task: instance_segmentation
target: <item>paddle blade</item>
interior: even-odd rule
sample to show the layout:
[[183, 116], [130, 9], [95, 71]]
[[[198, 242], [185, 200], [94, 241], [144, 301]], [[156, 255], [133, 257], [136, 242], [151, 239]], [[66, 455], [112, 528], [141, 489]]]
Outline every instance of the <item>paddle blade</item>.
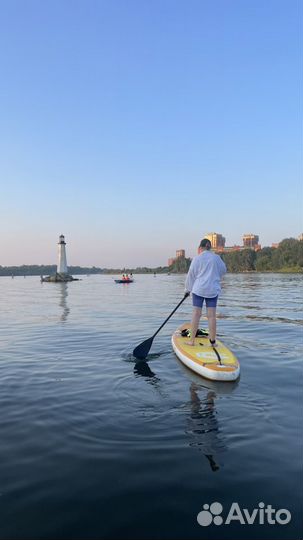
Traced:
[[153, 339], [153, 337], [151, 337], [143, 342], [139, 345], [133, 350], [133, 354], [137, 359], [144, 360], [147, 356], [152, 345]]

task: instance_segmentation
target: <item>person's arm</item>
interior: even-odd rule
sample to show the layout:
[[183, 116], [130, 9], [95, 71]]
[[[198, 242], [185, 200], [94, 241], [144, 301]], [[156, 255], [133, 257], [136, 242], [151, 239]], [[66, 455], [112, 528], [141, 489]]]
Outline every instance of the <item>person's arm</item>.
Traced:
[[193, 291], [192, 290], [193, 285], [196, 278], [195, 259], [193, 259], [190, 266], [186, 279], [185, 284], [185, 290], [189, 292]]
[[227, 270], [226, 266], [224, 262], [218, 254], [218, 264], [220, 275], [221, 278], [227, 271]]

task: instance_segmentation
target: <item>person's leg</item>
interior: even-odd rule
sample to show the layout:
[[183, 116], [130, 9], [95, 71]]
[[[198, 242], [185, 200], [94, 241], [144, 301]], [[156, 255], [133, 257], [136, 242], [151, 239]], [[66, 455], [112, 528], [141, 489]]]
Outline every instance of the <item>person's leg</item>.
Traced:
[[217, 326], [216, 313], [216, 308], [214, 307], [208, 307], [207, 309], [208, 327], [209, 335], [209, 339], [212, 341], [216, 341]]
[[216, 307], [207, 307], [208, 329], [209, 327], [209, 338], [211, 342], [215, 343], [216, 337]]
[[191, 326], [191, 335], [190, 340], [185, 344], [193, 346], [194, 345], [196, 333], [198, 329], [201, 315], [202, 313], [202, 308], [194, 306], [193, 307], [192, 317]]
[[209, 334], [209, 338], [211, 345], [215, 346], [216, 344], [216, 308], [217, 304], [218, 296], [217, 296], [213, 298], [206, 298], [207, 315], [208, 321]]

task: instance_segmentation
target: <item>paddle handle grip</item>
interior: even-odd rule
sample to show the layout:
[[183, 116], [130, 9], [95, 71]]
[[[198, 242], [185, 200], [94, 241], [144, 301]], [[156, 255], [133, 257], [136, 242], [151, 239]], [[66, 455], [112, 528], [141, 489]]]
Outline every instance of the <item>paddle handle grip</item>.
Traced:
[[190, 294], [189, 292], [186, 292], [183, 298], [182, 299], [178, 304], [167, 318], [162, 324], [152, 337], [152, 340], [158, 334], [163, 327], [176, 311], [179, 307]]

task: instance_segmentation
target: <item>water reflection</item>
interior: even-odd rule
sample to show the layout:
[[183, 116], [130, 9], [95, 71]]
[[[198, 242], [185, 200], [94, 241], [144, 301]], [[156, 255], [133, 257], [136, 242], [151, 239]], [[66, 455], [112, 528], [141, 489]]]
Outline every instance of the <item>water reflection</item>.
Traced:
[[208, 390], [206, 394], [203, 398], [199, 397], [198, 393], [201, 389], [205, 394], [205, 389], [198, 386], [196, 383], [192, 382], [189, 389], [190, 393], [190, 413], [187, 419], [187, 425], [185, 432], [190, 438], [190, 447], [196, 447], [202, 452], [208, 461], [213, 472], [217, 471], [220, 467], [215, 458], [215, 454], [225, 448], [223, 441], [219, 438], [219, 428], [215, 403], [216, 393], [212, 390]]
[[134, 373], [137, 375], [141, 375], [148, 378], [154, 379], [160, 381], [160, 380], [150, 368], [147, 362], [144, 362], [140, 361], [136, 363], [134, 367]]
[[189, 436], [190, 440], [189, 446], [196, 448], [203, 453], [209, 464], [212, 471], [215, 472], [219, 470], [220, 466], [217, 455], [227, 451], [227, 447], [225, 439], [220, 430], [218, 412], [215, 405], [216, 400], [232, 393], [239, 384], [239, 380], [232, 382], [221, 382], [204, 379], [187, 369], [184, 365], [180, 363], [181, 368], [186, 376], [191, 380], [189, 388], [190, 400], [187, 405], [189, 412], [187, 419], [185, 433]]
[[143, 376], [150, 385], [154, 387], [159, 394], [163, 397], [165, 397], [165, 393], [163, 391], [162, 386], [161, 388], [162, 383], [161, 379], [152, 371], [147, 362], [141, 361], [139, 361], [135, 364], [134, 368], [134, 372], [135, 376]]
[[62, 307], [62, 312], [60, 318], [61, 321], [64, 322], [66, 321], [69, 314], [70, 310], [67, 303], [68, 291], [68, 283], [61, 282], [63, 283], [58, 283], [57, 285], [59, 288], [60, 293], [59, 299], [60, 297], [59, 305], [61, 309]]
[[[220, 430], [218, 414], [216, 407], [216, 400], [226, 395], [231, 394], [238, 385], [239, 381], [225, 383], [204, 379], [188, 370], [185, 366], [181, 365], [185, 375], [190, 379], [189, 390], [189, 394], [190, 398], [181, 409], [186, 412], [185, 425], [184, 431], [189, 438], [189, 446], [198, 449], [206, 458], [212, 471], [215, 472], [220, 469], [220, 466], [217, 455], [227, 451], [227, 446], [223, 435]], [[147, 362], [139, 362], [134, 365], [134, 372], [135, 376], [142, 376], [164, 397], [161, 391], [161, 379], [152, 371]]]

